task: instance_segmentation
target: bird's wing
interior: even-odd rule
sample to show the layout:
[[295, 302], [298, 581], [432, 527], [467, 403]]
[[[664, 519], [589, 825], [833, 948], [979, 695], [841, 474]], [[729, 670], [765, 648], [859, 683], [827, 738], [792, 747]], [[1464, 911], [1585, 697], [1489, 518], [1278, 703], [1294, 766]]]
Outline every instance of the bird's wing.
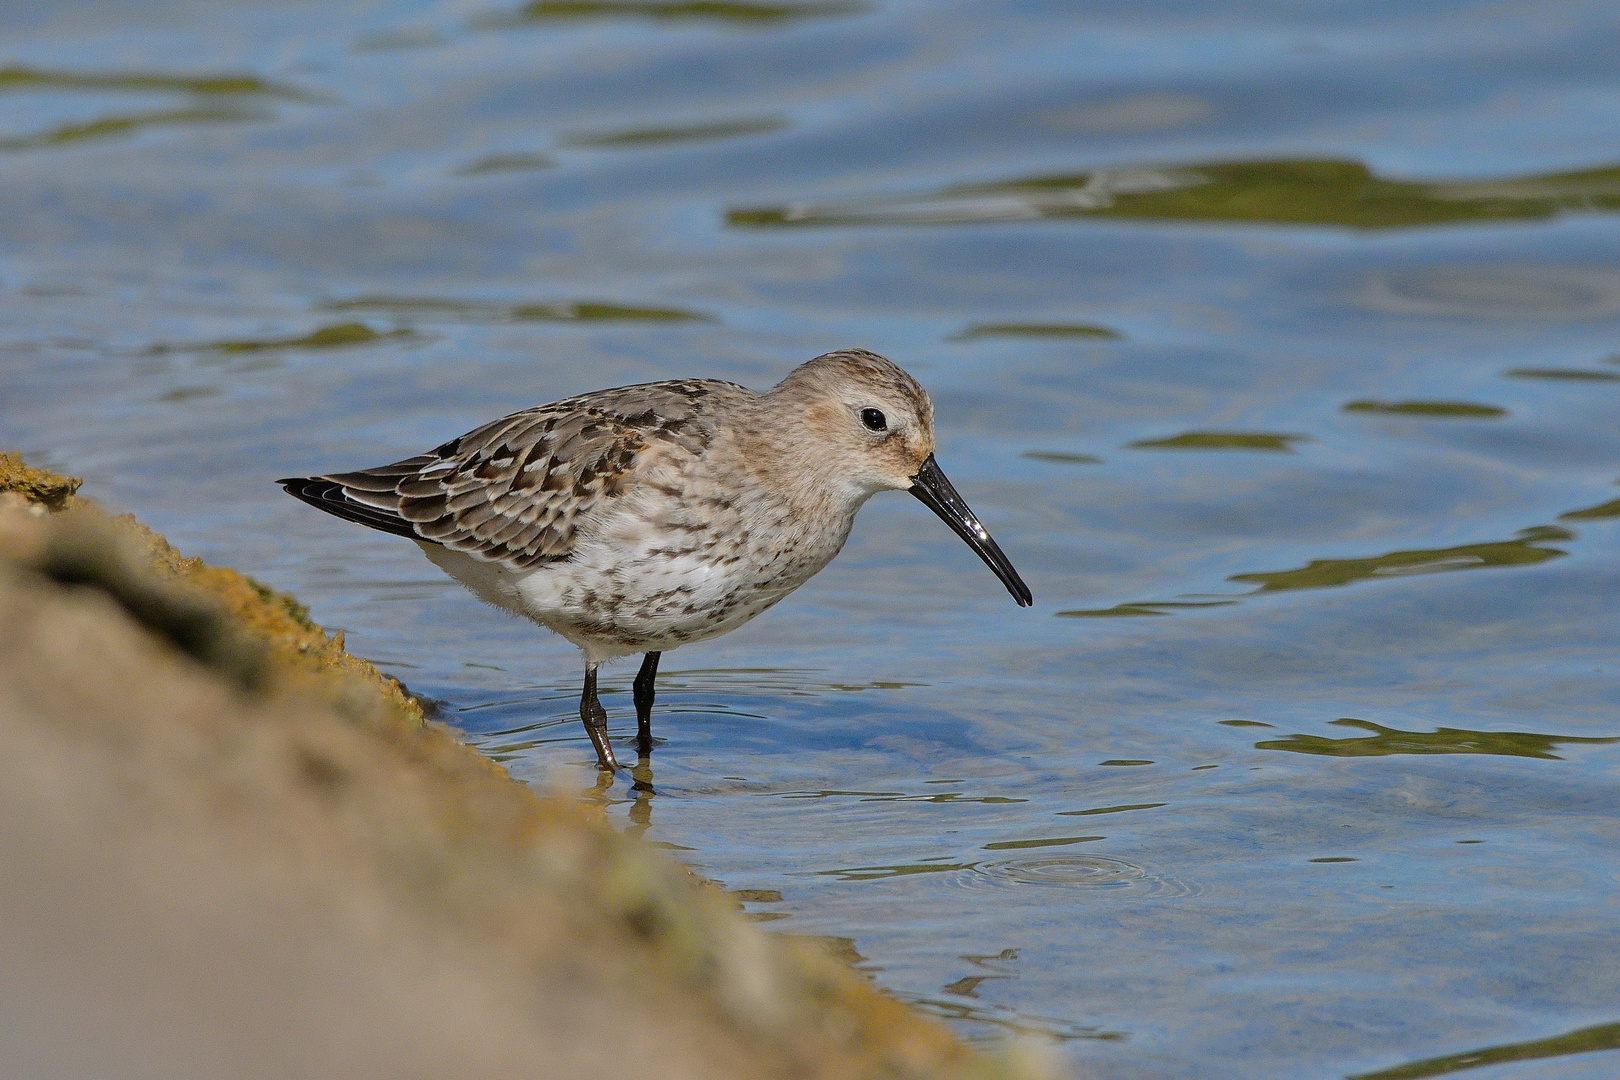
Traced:
[[577, 521], [595, 508], [630, 491], [637, 484], [637, 464], [654, 454], [702, 454], [712, 440], [714, 397], [753, 393], [733, 384], [707, 380], [679, 380], [605, 390], [521, 411], [484, 425], [425, 454], [371, 469], [279, 481], [290, 494], [337, 516], [395, 534], [430, 541], [520, 570], [567, 557], [573, 551]]

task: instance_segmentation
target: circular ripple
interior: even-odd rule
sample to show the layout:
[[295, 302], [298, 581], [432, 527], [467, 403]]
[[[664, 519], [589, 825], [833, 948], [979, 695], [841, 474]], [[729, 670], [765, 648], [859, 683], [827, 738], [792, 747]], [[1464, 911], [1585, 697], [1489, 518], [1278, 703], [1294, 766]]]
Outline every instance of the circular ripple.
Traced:
[[1077, 887], [1108, 893], [1120, 893], [1142, 898], [1196, 895], [1199, 890], [1184, 883], [1125, 860], [1103, 856], [1068, 855], [1032, 857], [981, 863], [964, 872], [964, 885], [1036, 885]]
[[1620, 274], [1564, 266], [1464, 265], [1376, 275], [1362, 288], [1362, 304], [1378, 311], [1400, 314], [1518, 319], [1578, 319], [1610, 315], [1620, 309]]

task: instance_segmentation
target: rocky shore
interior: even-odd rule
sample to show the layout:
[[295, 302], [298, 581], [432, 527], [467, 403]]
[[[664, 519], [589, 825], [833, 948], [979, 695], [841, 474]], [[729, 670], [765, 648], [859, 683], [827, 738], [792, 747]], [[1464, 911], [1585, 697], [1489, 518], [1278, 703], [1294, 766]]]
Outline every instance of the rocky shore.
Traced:
[[430, 722], [404, 690], [312, 623], [298, 602], [234, 572], [188, 559], [130, 518], [113, 518], [75, 494], [79, 484], [0, 454], [0, 867], [0, 1055], [7, 1075], [40, 1078], [498, 1077], [1029, 1078], [1055, 1075], [1042, 1048], [1024, 1043], [987, 1057], [885, 995], [813, 943], [762, 932], [729, 897], [648, 846], [618, 834], [583, 800], [537, 794]]

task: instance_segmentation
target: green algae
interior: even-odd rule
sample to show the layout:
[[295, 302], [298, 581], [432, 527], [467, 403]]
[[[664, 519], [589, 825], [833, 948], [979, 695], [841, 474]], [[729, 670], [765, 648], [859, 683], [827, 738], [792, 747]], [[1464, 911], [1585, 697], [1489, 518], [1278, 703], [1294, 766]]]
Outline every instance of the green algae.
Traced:
[[36, 90], [69, 90], [103, 92], [179, 92], [208, 96], [254, 96], [305, 100], [310, 94], [294, 87], [269, 82], [252, 75], [230, 74], [192, 76], [143, 72], [78, 72], [44, 69], [22, 65], [0, 66], [0, 91]]
[[1027, 451], [1020, 454], [1022, 458], [1056, 464], [1102, 464], [1104, 459], [1092, 455], [1051, 451]]
[[1294, 443], [1312, 441], [1309, 436], [1300, 434], [1282, 434], [1251, 432], [1225, 432], [1193, 431], [1162, 439], [1132, 441], [1126, 448], [1138, 449], [1199, 450], [1281, 452], [1292, 452]]
[[1347, 1080], [1418, 1080], [1513, 1062], [1543, 1060], [1620, 1049], [1620, 1023], [1607, 1023], [1577, 1030], [1558, 1036], [1490, 1046], [1461, 1053], [1428, 1058], [1389, 1068], [1351, 1075]]
[[1367, 413], [1385, 415], [1448, 418], [1499, 418], [1507, 415], [1507, 410], [1495, 406], [1459, 401], [1409, 400], [1392, 402], [1364, 399], [1350, 402], [1342, 406], [1342, 411], [1350, 413]]
[[454, 175], [468, 177], [510, 172], [531, 171], [555, 167], [557, 163], [550, 155], [537, 152], [510, 152], [485, 155], [453, 170]]
[[612, 149], [685, 142], [710, 141], [776, 132], [790, 127], [789, 121], [779, 117], [762, 117], [677, 126], [649, 127], [597, 133], [576, 133], [559, 137], [559, 145], [572, 148]]
[[807, 19], [857, 14], [868, 9], [865, 4], [842, 2], [764, 3], [756, 2], [728, 2], [724, 0], [535, 0], [521, 8], [520, 15], [527, 20], [559, 20], [597, 18], [641, 18], [665, 21], [688, 20], [708, 20], [747, 25], [771, 25]]
[[1620, 498], [1603, 503], [1565, 512], [1559, 515], [1559, 520], [1598, 520], [1620, 518]]
[[192, 99], [188, 104], [112, 114], [85, 121], [65, 123], [39, 131], [0, 138], [0, 153], [66, 146], [136, 132], [150, 128], [261, 121], [271, 115], [261, 107], [251, 107], [254, 100], [320, 100], [318, 95], [244, 74], [182, 75], [141, 72], [78, 72], [13, 65], [0, 68], [0, 93], [56, 91], [130, 95], [177, 94]]
[[1065, 340], [1070, 339], [1119, 341], [1125, 339], [1123, 334], [1108, 327], [1097, 324], [1079, 323], [973, 323], [949, 336], [948, 341], [969, 342], [987, 338], [1016, 338]]
[[223, 353], [247, 353], [280, 349], [297, 349], [318, 350], [344, 348], [370, 344], [385, 339], [411, 336], [409, 331], [399, 330], [384, 333], [377, 331], [362, 323], [344, 323], [321, 327], [307, 334], [287, 337], [256, 339], [234, 339], [211, 342], [196, 348]]
[[880, 880], [936, 873], [947, 873], [972, 869], [979, 864], [968, 862], [938, 862], [932, 863], [898, 864], [852, 867], [834, 870], [817, 871], [817, 875], [834, 876], [839, 880], [847, 882]]
[[1469, 754], [1562, 760], [1553, 750], [1564, 744], [1606, 745], [1620, 742], [1620, 738], [1549, 735], [1524, 732], [1486, 732], [1442, 727], [1430, 732], [1405, 731], [1354, 718], [1343, 718], [1331, 722], [1335, 725], [1354, 728], [1371, 734], [1338, 738], [1294, 734], [1281, 739], [1258, 742], [1254, 748], [1321, 756], [1344, 757]]
[[207, 123], [228, 123], [245, 122], [263, 118], [258, 114], [239, 110], [197, 108], [161, 110], [105, 117], [87, 122], [61, 125], [44, 131], [0, 139], [0, 151], [18, 151], [57, 146], [130, 133], [144, 128]]
[[1095, 609], [1074, 609], [1058, 611], [1054, 616], [1068, 618], [1098, 618], [1160, 616], [1171, 614], [1175, 610], [1230, 606], [1236, 604], [1238, 600], [1216, 600], [1212, 601], [1186, 601], [1121, 603], [1109, 608]]
[[827, 203], [735, 208], [726, 213], [727, 224], [744, 228], [831, 225], [963, 224], [1040, 218], [1092, 218], [1337, 227], [1372, 230], [1484, 222], [1541, 220], [1567, 213], [1611, 212], [1620, 208], [1620, 166], [1494, 179], [1439, 181], [1389, 179], [1376, 175], [1360, 161], [1337, 159], [1280, 159], [1207, 163], [1040, 175], [981, 184], [951, 186], [923, 194], [886, 196]]
[[593, 301], [520, 302], [509, 303], [442, 298], [373, 296], [326, 302], [320, 305], [323, 310], [385, 313], [403, 317], [415, 317], [427, 321], [482, 322], [577, 322], [713, 322], [713, 316], [685, 309], [630, 305]]
[[1535, 565], [1567, 554], [1561, 549], [1535, 546], [1547, 542], [1573, 539], [1573, 533], [1550, 525], [1523, 530], [1513, 540], [1462, 545], [1447, 548], [1394, 551], [1367, 558], [1311, 560], [1306, 566], [1286, 571], [1243, 573], [1229, 576], [1228, 581], [1259, 584], [1259, 592], [1338, 587], [1365, 580], [1462, 570]]
[[1544, 368], [1513, 368], [1502, 372], [1504, 376], [1512, 378], [1553, 381], [1586, 382], [1620, 382], [1620, 373], [1588, 369]]
[[1106, 839], [1103, 835], [1076, 836], [1032, 839], [1025, 840], [994, 842], [982, 845], [982, 849], [995, 851], [1006, 850], [1017, 850], [1071, 845]]
[[1157, 801], [1156, 803], [1128, 804], [1073, 811], [1058, 812], [1056, 816], [1089, 816], [1119, 813], [1137, 810], [1157, 808], [1168, 804]]

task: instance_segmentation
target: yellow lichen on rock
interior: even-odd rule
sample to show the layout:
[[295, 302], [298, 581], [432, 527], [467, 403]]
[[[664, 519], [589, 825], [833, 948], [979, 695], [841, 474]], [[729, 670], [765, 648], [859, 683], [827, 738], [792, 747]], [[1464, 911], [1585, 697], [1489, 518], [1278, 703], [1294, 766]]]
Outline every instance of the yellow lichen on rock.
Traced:
[[82, 484], [81, 478], [60, 475], [29, 466], [16, 454], [0, 451], [0, 492], [12, 493], [28, 501], [41, 504], [50, 509], [60, 509], [74, 494]]

